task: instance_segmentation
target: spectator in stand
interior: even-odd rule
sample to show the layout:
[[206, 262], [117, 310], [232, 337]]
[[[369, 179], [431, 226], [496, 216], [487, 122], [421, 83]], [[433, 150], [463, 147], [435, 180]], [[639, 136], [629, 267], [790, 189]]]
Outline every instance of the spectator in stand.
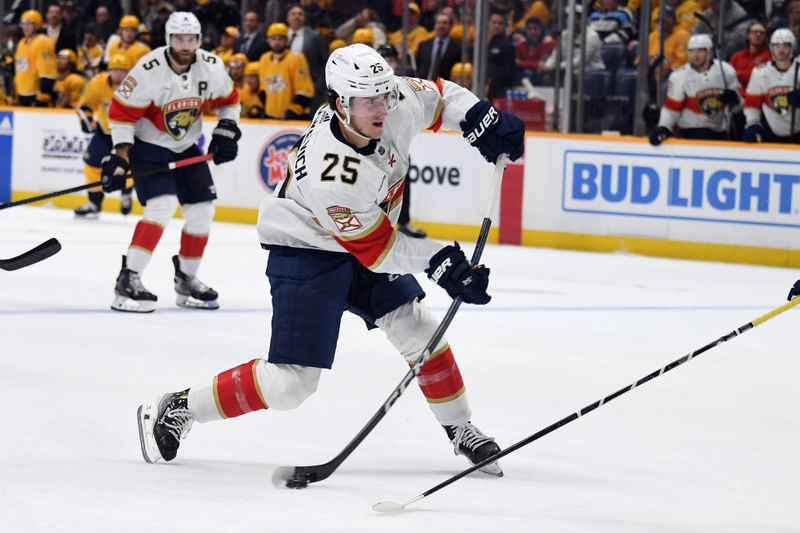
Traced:
[[220, 39], [219, 46], [211, 51], [212, 53], [220, 57], [223, 61], [226, 67], [229, 67], [230, 60], [234, 53], [234, 47], [238, 34], [237, 28], [233, 26], [227, 26], [220, 35]]
[[[547, 35], [543, 22], [537, 17], [533, 16], [528, 19], [526, 23], [525, 30], [526, 40], [516, 46], [516, 61], [518, 78], [528, 78], [533, 85], [540, 85], [539, 67], [551, 54], [555, 48], [556, 42], [551, 36]], [[462, 85], [459, 81], [453, 80]]]
[[269, 28], [267, 33], [271, 50], [261, 56], [259, 63], [259, 81], [262, 82], [261, 89], [266, 93], [265, 110], [267, 117], [277, 119], [310, 119], [309, 107], [314, 97], [314, 86], [311, 78], [307, 61], [302, 54], [296, 54], [288, 50], [288, 27], [282, 23], [273, 23]]
[[42, 25], [42, 18], [40, 12], [33, 10], [28, 10], [21, 15], [20, 25], [24, 36], [17, 44], [15, 55], [15, 75], [14, 79], [15, 89], [19, 105], [24, 106], [49, 107], [53, 101], [53, 87], [55, 82], [56, 70], [55, 46], [53, 40], [47, 36], [38, 32]]
[[150, 47], [155, 48], [166, 45], [165, 34], [165, 28], [166, 22], [174, 10], [174, 8], [169, 2], [162, 2], [157, 6], [156, 13], [156, 17], [148, 24], [151, 34]]
[[96, 7], [94, 22], [97, 26], [100, 33], [99, 35], [102, 42], [107, 43], [111, 35], [115, 34], [117, 29], [116, 22], [111, 17], [108, 7], [101, 5]]
[[392, 68], [395, 74], [399, 76], [416, 77], [416, 70], [411, 66], [413, 64], [409, 55], [405, 69], [400, 65], [399, 58], [399, 53], [394, 45], [386, 44], [378, 50], [379, 54], [383, 57]]
[[510, 30], [511, 31], [518, 29], [526, 30], [527, 26], [527, 21], [532, 17], [537, 17], [545, 27], [549, 24], [550, 18], [550, 11], [546, 3], [541, 0], [523, 0], [514, 7]]
[[245, 13], [243, 21], [242, 33], [236, 42], [234, 49], [235, 53], [244, 53], [250, 62], [255, 61], [259, 61], [263, 54], [269, 50], [269, 46], [265, 37], [260, 28], [259, 15], [254, 11], [249, 11]]
[[[669, 6], [665, 6], [664, 28], [666, 35], [664, 42], [664, 59], [659, 70], [662, 74], [659, 77], [664, 77], [670, 72], [680, 67], [688, 61], [688, 56], [686, 50], [686, 46], [692, 35], [686, 30], [678, 25], [675, 10]], [[651, 65], [657, 59], [660, 54], [659, 43], [660, 39], [657, 25], [650, 34], [649, 47], [649, 61]]]
[[232, 54], [228, 67], [229, 76], [230, 76], [234, 83], [234, 87], [238, 90], [242, 89], [244, 84], [244, 70], [247, 65], [250, 64], [247, 59], [247, 56], [241, 53]]
[[118, 34], [113, 36], [108, 40], [104, 56], [104, 62], [108, 64], [112, 56], [119, 54], [128, 55], [131, 65], [135, 66], [139, 59], [151, 51], [149, 46], [138, 40], [140, 21], [135, 15], [126, 15], [121, 18], [119, 23]]
[[359, 28], [354, 32], [352, 36], [352, 40], [350, 44], [364, 44], [370, 47], [370, 48], [374, 48], [374, 35], [371, 29], [367, 28]]
[[[84, 26], [82, 13], [79, 5], [73, 0], [66, 0], [62, 6], [62, 26], [75, 37], [76, 41], [83, 35]], [[80, 43], [76, 42], [77, 46]]]
[[422, 41], [419, 45], [416, 57], [417, 73], [418, 77], [434, 80], [438, 77], [447, 78], [454, 64], [460, 61], [461, 55], [461, 43], [450, 37], [450, 33], [452, 25], [452, 20], [447, 14], [439, 13], [436, 17], [434, 25], [434, 37], [429, 40]]
[[487, 81], [489, 85], [487, 99], [505, 98], [507, 90], [513, 85], [516, 69], [515, 48], [506, 34], [507, 21], [505, 15], [493, 11], [488, 18], [487, 38], [488, 42], [487, 59]]
[[46, 12], [46, 35], [51, 38], [55, 44], [56, 52], [66, 48], [74, 50], [77, 45], [77, 39], [74, 33], [62, 24], [63, 16], [62, 8], [59, 4], [55, 3], [49, 5]]
[[57, 70], [57, 79], [54, 85], [55, 99], [55, 107], [60, 108], [76, 108], [77, 105], [87, 85], [87, 81], [85, 77], [76, 72], [77, 55], [75, 51], [65, 48], [58, 52], [56, 64]]
[[310, 28], [306, 23], [306, 13], [304, 7], [298, 4], [292, 4], [287, 11], [287, 24], [289, 32], [289, 48], [291, 52], [305, 56], [315, 88], [315, 97], [312, 103], [312, 109], [316, 108], [322, 101], [327, 93], [324, 74], [325, 65], [329, 55], [327, 46], [320, 33]]
[[[703, 11], [703, 15], [712, 25], [711, 29], [701, 21], [696, 26], [693, 33], [698, 34], [712, 33], [718, 36], [721, 59], [729, 59], [733, 53], [746, 45], [746, 32], [750, 24], [755, 18], [748, 14], [746, 10], [734, 0], [711, 0], [710, 7]], [[725, 7], [725, 19], [722, 25], [722, 32], [718, 26], [722, 1], [726, 2]]]
[[785, 18], [789, 28], [795, 36], [795, 38], [800, 38], [800, 0], [791, 0], [784, 5]]
[[[586, 42], [585, 63], [585, 71], [593, 71], [605, 69], [602, 57], [602, 41], [596, 31], [589, 26], [585, 27], [586, 33], [585, 38]], [[573, 31], [575, 40], [573, 56], [573, 71], [577, 74], [580, 68], [580, 45], [581, 43], [580, 32], [583, 25], [583, 9], [581, 5], [576, 5], [576, 13]], [[540, 63], [539, 74], [550, 74], [556, 69], [556, 50], [554, 50], [543, 64]], [[567, 68], [567, 51], [568, 49], [567, 32], [566, 28], [562, 31], [560, 43], [562, 61], [560, 67], [563, 70]]]
[[[420, 43], [429, 38], [429, 33], [427, 29], [419, 24], [420, 14], [420, 9], [417, 3], [411, 1], [408, 5], [409, 9], [409, 27], [407, 36], [408, 42], [408, 52], [415, 56], [417, 52]], [[403, 38], [402, 28], [390, 34], [389, 35], [389, 43], [393, 45], [400, 51]]]
[[239, 90], [239, 96], [241, 107], [241, 116], [251, 118], [266, 118], [264, 106], [266, 98], [265, 92], [261, 90], [259, 79], [259, 63], [248, 63], [244, 68], [243, 84]]
[[619, 5], [619, 0], [603, 0], [603, 10], [594, 11], [590, 15], [588, 19], [589, 26], [597, 32], [603, 43], [622, 43], [628, 45], [630, 49], [638, 44], [637, 37], [637, 31], [633, 16], [629, 10]]
[[748, 27], [746, 37], [748, 43], [746, 47], [734, 53], [731, 58], [730, 63], [736, 70], [738, 78], [743, 87], [747, 87], [752, 72], [754, 68], [769, 62], [771, 58], [771, 54], [766, 44], [766, 27], [761, 22], [754, 22]]
[[473, 68], [471, 63], [456, 63], [451, 70], [450, 77], [449, 79], [454, 82], [470, 91], [472, 90], [472, 86]]
[[[702, 13], [703, 8], [694, 0], [666, 0], [665, 5], [670, 8], [674, 9], [676, 18], [676, 24], [691, 33], [696, 27], [699, 20], [694, 13]], [[658, 3], [654, 3], [653, 10], [651, 14], [651, 29], [657, 27], [659, 23], [659, 17], [660, 11]], [[703, 5], [708, 6], [708, 0], [704, 0]], [[707, 33], [707, 30], [700, 33]]]
[[[374, 9], [368, 8], [364, 8], [357, 12], [357, 14], [338, 26], [335, 31], [336, 38], [352, 41], [352, 37], [356, 30], [362, 28], [366, 28], [371, 30], [373, 34], [373, 46], [377, 48], [386, 44], [387, 38], [384, 25], [382, 24], [378, 15]], [[420, 10], [417, 6], [417, 14]]]
[[77, 48], [77, 69], [82, 72], [90, 79], [100, 72], [104, 56], [104, 48], [100, 44], [98, 40], [98, 31], [97, 27], [94, 23], [90, 23], [85, 27], [82, 45]]
[[331, 53], [338, 49], [345, 47], [347, 44], [344, 40], [340, 39], [335, 39], [330, 42], [330, 43], [328, 47], [329, 53]]

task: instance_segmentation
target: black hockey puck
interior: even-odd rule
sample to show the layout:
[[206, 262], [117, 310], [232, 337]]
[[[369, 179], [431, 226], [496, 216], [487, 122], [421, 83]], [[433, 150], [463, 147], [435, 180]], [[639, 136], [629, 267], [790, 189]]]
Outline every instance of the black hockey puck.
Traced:
[[286, 487], [294, 489], [302, 489], [308, 487], [308, 482], [302, 477], [297, 476], [290, 478], [286, 481]]

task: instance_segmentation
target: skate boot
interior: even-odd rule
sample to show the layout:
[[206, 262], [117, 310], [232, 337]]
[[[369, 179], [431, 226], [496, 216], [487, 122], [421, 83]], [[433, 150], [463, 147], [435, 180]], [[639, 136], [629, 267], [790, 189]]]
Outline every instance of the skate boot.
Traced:
[[212, 310], [216, 309], [220, 306], [217, 301], [218, 293], [200, 281], [197, 277], [188, 275], [181, 271], [179, 258], [177, 255], [172, 258], [175, 270], [174, 284], [177, 295], [175, 303], [179, 306], [188, 308]]
[[157, 300], [157, 296], [149, 292], [142, 284], [139, 273], [133, 271], [127, 268], [126, 263], [126, 256], [122, 256], [122, 268], [117, 279], [115, 289], [115, 298], [111, 305], [112, 310], [127, 312], [147, 313], [155, 311], [155, 305]]
[[[487, 437], [470, 422], [468, 422], [463, 425], [457, 426], [443, 426], [454, 448], [455, 455], [465, 455], [473, 465], [477, 464], [494, 455], [500, 451], [500, 447], [495, 443], [493, 438]], [[499, 477], [503, 476], [502, 468], [495, 462], [478, 469], [482, 472]]]
[[400, 232], [411, 238], [427, 238], [427, 233], [420, 229], [415, 227], [409, 223], [405, 223], [403, 224], [398, 224], [397, 228], [399, 232]]
[[104, 195], [102, 192], [89, 192], [88, 195], [89, 201], [74, 210], [74, 214], [79, 218], [94, 220], [99, 218], [99, 214], [101, 210], [102, 203]]
[[120, 202], [120, 210], [122, 214], [127, 216], [132, 210], [132, 206], [131, 189], [125, 189], [121, 191]]
[[155, 463], [161, 460], [170, 461], [176, 457], [180, 444], [180, 440], [185, 438], [191, 428], [193, 421], [192, 415], [188, 408], [188, 389], [181, 392], [163, 394], [153, 402], [140, 405], [137, 411], [138, 430], [142, 454], [145, 461], [149, 463]]

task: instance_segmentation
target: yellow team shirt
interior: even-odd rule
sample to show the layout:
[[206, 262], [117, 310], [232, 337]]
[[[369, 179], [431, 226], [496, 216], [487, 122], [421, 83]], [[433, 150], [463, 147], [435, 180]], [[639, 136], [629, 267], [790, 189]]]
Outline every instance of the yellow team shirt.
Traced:
[[[677, 25], [691, 32], [700, 20], [694, 15], [695, 11], [702, 14], [703, 10], [702, 5], [694, 0], [684, 0], [675, 8], [675, 13]], [[651, 15], [651, 27], [655, 28], [658, 24], [660, 12], [660, 8], [653, 8]]]
[[57, 80], [54, 85], [54, 89], [57, 94], [56, 98], [55, 107], [62, 108], [76, 108], [79, 101], [87, 84], [86, 78], [76, 73], [70, 73], [63, 79]]
[[104, 56], [104, 48], [98, 44], [92, 47], [79, 47], [77, 50], [78, 61], [77, 62], [77, 69], [91, 76], [98, 73]]
[[273, 52], [267, 52], [260, 57], [259, 64], [259, 79], [261, 88], [266, 94], [266, 101], [265, 110], [268, 117], [275, 118], [284, 118], [287, 110], [291, 110], [299, 115], [305, 113], [305, 108], [293, 102], [295, 95], [301, 95], [310, 99], [314, 97], [314, 88], [307, 61], [304, 55], [292, 53], [287, 50], [281, 59], [273, 60]]
[[215, 55], [219, 56], [223, 61], [226, 68], [229, 66], [229, 62], [234, 52], [232, 48], [218, 47], [211, 51]]
[[[691, 36], [689, 32], [680, 26], [676, 26], [670, 35], [666, 37], [664, 41], [665, 57], [664, 64], [673, 70], [677, 69], [688, 61], [686, 46]], [[659, 32], [656, 30], [650, 34], [649, 48], [650, 62], [659, 54]]]
[[88, 107], [92, 109], [94, 118], [100, 126], [103, 132], [110, 135], [111, 132], [108, 121], [108, 109], [111, 103], [112, 97], [116, 87], [112, 86], [109, 72], [103, 72], [93, 77], [89, 82], [82, 96], [78, 102], [77, 107]]
[[15, 74], [14, 81], [17, 96], [29, 96], [36, 95], [40, 89], [40, 78], [56, 79], [56, 59], [54, 42], [51, 38], [41, 34], [36, 34], [28, 38], [23, 38], [18, 43], [15, 55]]
[[546, 4], [541, 0], [535, 0], [522, 17], [516, 24], [510, 24], [510, 31], [512, 32], [517, 29], [525, 29], [527, 19], [533, 16], [538, 17], [547, 28], [550, 18], [550, 11]]
[[147, 45], [139, 41], [135, 41], [129, 46], [127, 48], [123, 47], [124, 43], [123, 39], [114, 39], [109, 42], [106, 56], [110, 58], [117, 54], [127, 54], [131, 61], [132, 66], [136, 64], [140, 58], [150, 52], [151, 48]]
[[244, 117], [257, 118], [263, 116], [264, 110], [264, 103], [261, 98], [260, 91], [253, 91], [247, 83], [241, 88], [237, 89], [239, 96], [241, 107], [241, 116]]
[[[408, 51], [415, 56], [419, 45], [422, 41], [429, 39], [430, 32], [423, 27], [418, 25], [418, 26], [408, 31]], [[389, 43], [399, 48], [402, 42], [402, 29], [388, 34]]]

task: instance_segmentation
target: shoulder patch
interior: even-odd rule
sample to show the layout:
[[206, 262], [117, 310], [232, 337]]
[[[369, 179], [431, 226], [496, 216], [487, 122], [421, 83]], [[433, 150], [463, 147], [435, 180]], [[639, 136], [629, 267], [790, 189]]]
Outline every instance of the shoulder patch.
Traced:
[[412, 90], [420, 92], [439, 92], [435, 84], [431, 81], [418, 78], [403, 77], [402, 79], [407, 83]]
[[356, 215], [353, 214], [350, 208], [337, 205], [329, 206], [326, 210], [328, 214], [335, 224], [340, 232], [354, 231], [362, 227], [362, 225]]

